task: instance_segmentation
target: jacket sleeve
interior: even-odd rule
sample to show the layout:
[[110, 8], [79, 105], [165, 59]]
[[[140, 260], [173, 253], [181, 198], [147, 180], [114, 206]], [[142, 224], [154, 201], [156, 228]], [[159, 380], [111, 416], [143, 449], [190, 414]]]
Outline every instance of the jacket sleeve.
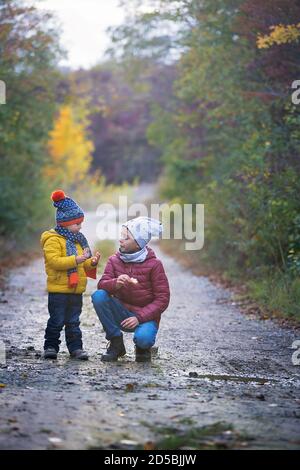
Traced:
[[169, 304], [170, 298], [170, 293], [168, 280], [163, 267], [162, 263], [159, 261], [153, 268], [151, 272], [151, 278], [154, 300], [146, 306], [139, 309], [136, 315], [140, 323], [158, 319], [162, 313], [166, 310]]
[[58, 240], [52, 239], [46, 241], [43, 248], [46, 260], [53, 269], [59, 271], [66, 271], [77, 266], [75, 255], [67, 256], [61, 256], [61, 246]]
[[112, 262], [110, 258], [107, 263], [103, 274], [101, 278], [98, 283], [97, 288], [100, 289], [106, 290], [109, 294], [114, 294], [116, 291], [116, 287], [117, 277], [115, 277], [115, 274]]

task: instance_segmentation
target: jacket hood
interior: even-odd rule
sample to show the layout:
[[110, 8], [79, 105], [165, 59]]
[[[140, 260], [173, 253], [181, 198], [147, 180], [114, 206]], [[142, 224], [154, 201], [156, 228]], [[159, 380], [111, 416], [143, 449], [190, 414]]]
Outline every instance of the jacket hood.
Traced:
[[44, 247], [45, 242], [51, 238], [53, 237], [58, 238], [63, 238], [53, 229], [46, 231], [42, 233], [40, 240], [41, 246]]

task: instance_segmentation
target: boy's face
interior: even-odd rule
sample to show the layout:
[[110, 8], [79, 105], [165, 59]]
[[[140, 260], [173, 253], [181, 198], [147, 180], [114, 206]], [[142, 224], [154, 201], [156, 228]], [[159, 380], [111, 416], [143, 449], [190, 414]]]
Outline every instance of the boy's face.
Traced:
[[129, 230], [125, 227], [122, 227], [121, 232], [121, 236], [119, 241], [120, 243], [120, 251], [123, 253], [133, 253], [140, 250], [140, 248], [138, 244], [137, 244]]
[[67, 229], [73, 233], [78, 233], [81, 229], [81, 223], [77, 223], [79, 224], [73, 224], [68, 226]]

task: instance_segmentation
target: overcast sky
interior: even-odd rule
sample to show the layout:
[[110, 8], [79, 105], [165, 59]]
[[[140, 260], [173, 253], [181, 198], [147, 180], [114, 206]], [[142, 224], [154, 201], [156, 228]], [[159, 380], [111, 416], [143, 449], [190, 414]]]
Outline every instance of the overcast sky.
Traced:
[[68, 52], [68, 59], [61, 62], [61, 65], [65, 65], [73, 68], [88, 68], [103, 59], [105, 50], [109, 44], [109, 37], [105, 31], [108, 26], [121, 24], [124, 18], [124, 12], [122, 8], [118, 6], [119, 0], [37, 0], [32, 2], [35, 6], [55, 12], [60, 21], [62, 29], [61, 44]]

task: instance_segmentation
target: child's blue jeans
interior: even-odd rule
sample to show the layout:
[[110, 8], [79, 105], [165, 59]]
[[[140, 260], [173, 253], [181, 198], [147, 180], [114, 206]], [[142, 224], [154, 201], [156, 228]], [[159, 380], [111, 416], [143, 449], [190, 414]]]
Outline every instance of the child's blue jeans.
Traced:
[[70, 353], [71, 353], [77, 349], [82, 349], [82, 334], [79, 326], [80, 324], [79, 318], [82, 310], [82, 294], [49, 293], [48, 296], [48, 308], [50, 316], [46, 327], [44, 349], [51, 347], [55, 349], [58, 353], [60, 342], [60, 333], [65, 325], [65, 335], [67, 347]]
[[105, 290], [96, 290], [92, 296], [92, 300], [95, 310], [106, 333], [106, 339], [109, 340], [113, 337], [122, 335], [121, 331], [134, 332], [134, 336], [133, 340], [136, 345], [137, 346], [142, 349], [146, 349], [150, 348], [154, 345], [158, 328], [156, 321], [150, 321], [140, 324], [133, 330], [123, 329], [120, 325], [123, 320], [129, 317], [135, 316], [135, 314], [126, 309], [118, 299], [109, 295]]

